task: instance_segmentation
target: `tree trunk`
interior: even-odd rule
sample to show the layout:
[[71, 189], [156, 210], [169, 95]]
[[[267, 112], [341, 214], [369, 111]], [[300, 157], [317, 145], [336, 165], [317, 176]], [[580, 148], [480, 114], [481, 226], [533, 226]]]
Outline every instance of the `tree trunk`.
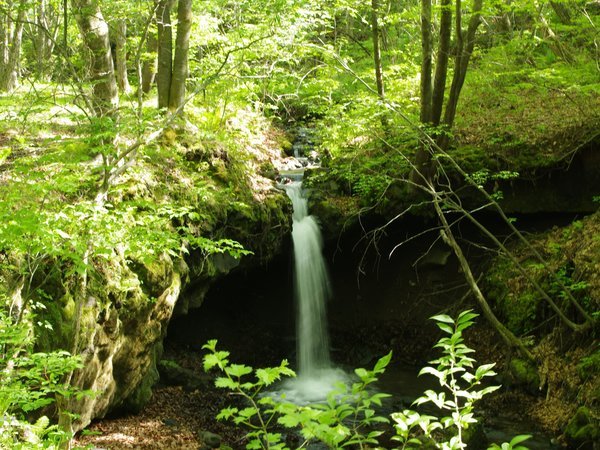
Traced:
[[452, 249], [459, 262], [461, 268], [467, 282], [485, 317], [494, 328], [509, 347], [517, 349], [521, 355], [531, 361], [535, 360], [530, 351], [525, 347], [522, 341], [518, 338], [498, 320], [488, 303], [480, 289], [469, 264], [454, 236], [451, 228], [440, 205], [441, 199], [434, 192], [434, 206], [437, 214], [442, 224], [442, 229], [440, 232], [445, 243], [449, 245]]
[[186, 82], [188, 75], [188, 58], [192, 19], [192, 0], [178, 0], [177, 27], [177, 31], [174, 62], [173, 62], [171, 82], [169, 98], [169, 111], [174, 112], [184, 104], [186, 89]]
[[450, 45], [452, 26], [452, 17], [451, 0], [442, 0], [441, 5], [442, 11], [441, 11], [439, 39], [433, 90], [432, 99], [432, 122], [434, 126], [438, 126], [440, 122], [443, 105], [448, 65], [450, 49]]
[[[421, 68], [421, 123], [425, 125], [430, 124], [437, 125], [442, 124], [446, 131], [451, 130], [454, 120], [459, 97], [464, 82], [469, 61], [474, 47], [476, 31], [481, 21], [482, 0], [474, 0], [473, 8], [467, 31], [462, 30], [462, 9], [461, 0], [456, 0], [455, 7], [455, 55], [453, 79], [444, 113], [443, 123], [440, 119], [443, 103], [447, 69], [451, 23], [450, 0], [442, 0], [443, 9], [441, 17], [439, 50], [436, 69], [435, 89], [432, 93], [432, 82], [431, 78], [432, 62], [431, 0], [422, 0], [421, 17], [422, 49], [423, 56]], [[430, 140], [426, 138], [421, 140], [421, 144], [416, 153], [413, 168], [410, 175], [411, 182], [423, 186], [430, 182], [433, 174], [431, 160], [433, 151]], [[449, 134], [445, 132], [435, 139], [436, 146], [445, 151], [449, 144]]]
[[383, 75], [381, 58], [380, 39], [380, 31], [378, 23], [379, 0], [372, 0], [371, 21], [373, 48], [373, 56], [374, 62], [377, 91], [380, 98], [384, 99], [384, 92]]
[[152, 56], [145, 57], [142, 69], [142, 75], [141, 88], [143, 93], [145, 94], [149, 93], [154, 82], [157, 68], [157, 58], [156, 56], [158, 45], [157, 35], [153, 32], [149, 32], [148, 34], [146, 46], [147, 46], [147, 53]]
[[172, 59], [173, 55], [172, 48], [172, 30], [170, 17], [173, 0], [160, 0], [157, 10], [158, 44], [158, 63], [156, 79], [158, 91], [158, 105], [159, 109], [166, 108], [169, 106], [169, 101], [172, 71]]
[[116, 73], [117, 83], [121, 92], [128, 94], [131, 92], [131, 87], [129, 83], [127, 71], [127, 24], [125, 19], [118, 19], [115, 28], [116, 34], [115, 38], [116, 44]]
[[74, 10], [76, 20], [85, 44], [91, 52], [91, 80], [93, 84], [93, 103], [96, 116], [103, 116], [112, 114], [118, 106], [118, 92], [109, 38], [109, 28], [95, 0], [72, 0], [72, 6]]
[[52, 54], [57, 40], [60, 24], [60, 20], [59, 13], [55, 6], [48, 0], [39, 0], [35, 12], [35, 21], [30, 24], [29, 34], [34, 45], [35, 59], [35, 68], [37, 79], [42, 80], [48, 80], [50, 71]]
[[550, 1], [549, 3], [562, 24], [567, 24], [565, 25], [571, 24], [572, 19], [569, 4], [564, 2]]
[[[444, 124], [449, 130], [453, 125], [459, 98], [464, 82], [470, 59], [474, 48], [476, 31], [481, 22], [481, 16], [482, 0], [474, 0], [473, 9], [466, 34], [466, 42], [463, 42], [463, 32], [459, 15], [460, 7], [460, 0], [457, 0], [457, 17], [456, 21], [457, 27], [456, 31], [457, 49], [453, 78], [448, 100], [444, 116]], [[449, 139], [447, 135], [443, 135], [439, 144], [445, 151]]]
[[[432, 49], [433, 45], [432, 26], [432, 5], [431, 0], [421, 0], [421, 37], [422, 55], [421, 68], [420, 91], [420, 121], [423, 127], [427, 127], [432, 122], [432, 100], [433, 96], [432, 87]], [[420, 144], [415, 155], [414, 166], [410, 174], [410, 181], [416, 186], [422, 186], [428, 184], [431, 178], [431, 154], [432, 150], [427, 140], [421, 139]]]
[[422, 124], [430, 123], [432, 118], [432, 5], [431, 0], [421, 0], [421, 18], [422, 58], [421, 69], [420, 92], [421, 99], [420, 116], [420, 120]]
[[48, 55], [46, 51], [47, 45], [47, 34], [49, 30], [47, 18], [47, 0], [39, 0], [38, 6], [36, 11], [37, 19], [36, 17], [37, 25], [35, 45], [36, 49], [36, 68], [38, 77], [43, 79], [46, 72], [46, 67]]
[[0, 92], [10, 92], [17, 88], [20, 68], [21, 48], [26, 9], [26, 0], [21, 0], [18, 7], [17, 21], [14, 24], [8, 16], [5, 22], [5, 27], [3, 31], [2, 66], [0, 69]]

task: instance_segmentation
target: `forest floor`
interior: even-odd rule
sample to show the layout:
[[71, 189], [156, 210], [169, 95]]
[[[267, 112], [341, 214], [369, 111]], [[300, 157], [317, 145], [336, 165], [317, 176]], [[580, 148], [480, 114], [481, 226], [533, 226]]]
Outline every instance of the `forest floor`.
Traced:
[[[206, 430], [221, 437], [223, 443], [233, 448], [244, 448], [241, 444], [245, 434], [244, 430], [216, 420], [217, 413], [229, 403], [229, 397], [215, 388], [189, 390], [179, 386], [158, 386], [153, 391], [152, 399], [139, 414], [126, 414], [118, 417], [101, 419], [92, 424], [76, 438], [75, 445], [84, 447], [89, 446], [94, 449], [119, 450], [126, 449], [153, 450], [164, 449], [197, 450], [204, 445], [202, 437]], [[189, 358], [194, 360], [201, 367], [199, 356], [188, 354]]]

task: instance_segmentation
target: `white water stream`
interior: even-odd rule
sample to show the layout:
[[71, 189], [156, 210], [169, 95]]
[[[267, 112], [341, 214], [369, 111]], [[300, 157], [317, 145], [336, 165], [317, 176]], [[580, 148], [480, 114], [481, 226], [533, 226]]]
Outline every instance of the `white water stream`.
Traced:
[[319, 226], [315, 218], [308, 214], [307, 200], [300, 181], [294, 181], [284, 186], [293, 204], [293, 229], [292, 234], [294, 253], [295, 290], [297, 307], [296, 323], [298, 376], [286, 382], [283, 388], [288, 399], [295, 402], [302, 403], [324, 400], [329, 392], [334, 388], [336, 383], [346, 378], [343, 371], [332, 366], [330, 356], [327, 322], [326, 303], [331, 293], [330, 284], [326, 264], [322, 254], [322, 238]]

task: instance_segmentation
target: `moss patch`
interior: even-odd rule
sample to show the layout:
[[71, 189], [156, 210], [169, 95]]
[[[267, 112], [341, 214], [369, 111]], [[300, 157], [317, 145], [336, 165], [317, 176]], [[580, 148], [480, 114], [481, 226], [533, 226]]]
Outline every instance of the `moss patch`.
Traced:
[[600, 438], [600, 424], [598, 415], [593, 413], [588, 407], [580, 407], [569, 422], [565, 430], [565, 436], [570, 444], [577, 446], [577, 448], [593, 448], [595, 442], [596, 444]]

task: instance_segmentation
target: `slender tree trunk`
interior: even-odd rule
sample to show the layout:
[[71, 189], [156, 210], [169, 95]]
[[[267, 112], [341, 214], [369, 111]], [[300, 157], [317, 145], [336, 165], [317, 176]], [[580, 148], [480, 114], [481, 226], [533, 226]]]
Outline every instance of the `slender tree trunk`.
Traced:
[[101, 116], [112, 114], [118, 106], [118, 89], [114, 69], [109, 38], [109, 28], [95, 0], [72, 0], [72, 5], [83, 40], [91, 53], [91, 80], [93, 84], [93, 102], [96, 115]]
[[522, 341], [518, 338], [498, 320], [488, 303], [480, 289], [469, 264], [454, 236], [451, 228], [440, 205], [441, 200], [435, 192], [434, 203], [434, 207], [443, 227], [441, 231], [443, 240], [451, 247], [458, 260], [466, 280], [485, 317], [498, 333], [509, 347], [517, 349], [522, 356], [532, 361], [534, 360], [533, 356], [529, 350], [525, 347]]
[[432, 5], [431, 0], [421, 0], [421, 32], [422, 56], [421, 69], [420, 92], [421, 99], [420, 116], [420, 120], [422, 124], [427, 124], [431, 122], [432, 118], [432, 27]]
[[[10, 16], [11, 15], [7, 14], [3, 16], [0, 15], [0, 69], [6, 66], [8, 61], [9, 39], [10, 31], [11, 27]], [[9, 5], [5, 6], [8, 10]]]
[[[462, 28], [462, 7], [461, 0], [455, 0], [455, 54], [453, 78], [442, 122], [440, 117], [442, 112], [447, 70], [451, 23], [450, 0], [443, 0], [442, 7], [439, 48], [436, 69], [435, 88], [432, 93], [432, 82], [431, 78], [432, 62], [431, 0], [421, 0], [422, 63], [421, 70], [421, 123], [425, 125], [430, 124], [437, 125], [442, 124], [447, 131], [451, 129], [455, 118], [458, 101], [464, 82], [470, 58], [474, 47], [476, 31], [481, 21], [482, 0], [474, 0], [472, 13], [466, 33]], [[410, 180], [419, 185], [424, 185], [431, 181], [433, 169], [431, 164], [432, 150], [428, 139], [423, 139], [415, 155], [414, 167], [410, 175]], [[436, 145], [445, 151], [449, 144], [449, 133], [442, 133], [436, 140]]]
[[131, 87], [128, 79], [127, 68], [127, 24], [125, 19], [118, 19], [115, 28], [116, 34], [115, 38], [116, 44], [116, 73], [117, 83], [121, 92], [128, 94], [131, 92]]
[[452, 17], [451, 0], [441, 0], [441, 13], [439, 39], [436, 63], [435, 74], [432, 98], [432, 122], [434, 126], [438, 126], [440, 122], [443, 106], [448, 65], [450, 49], [450, 45], [452, 26]]
[[550, 1], [549, 3], [559, 19], [562, 24], [571, 24], [572, 19], [571, 12], [569, 4], [564, 2]]
[[372, 36], [373, 46], [373, 56], [374, 62], [377, 91], [380, 98], [384, 99], [384, 92], [383, 75], [381, 58], [380, 39], [380, 29], [378, 24], [379, 8], [379, 0], [372, 0], [371, 19]]
[[48, 78], [52, 55], [58, 35], [60, 23], [59, 11], [47, 0], [39, 0], [35, 12], [35, 23], [31, 27], [30, 33], [35, 49], [35, 67], [37, 78], [41, 80], [47, 80]]
[[21, 52], [23, 29], [25, 19], [26, 7], [26, 0], [21, 0], [18, 6], [17, 20], [13, 23], [11, 19], [7, 17], [5, 31], [4, 29], [2, 56], [3, 64], [0, 68], [0, 91], [9, 92], [17, 88], [20, 68]]
[[10, 0], [2, 5], [4, 9], [3, 14], [0, 14], [0, 75], [2, 74], [4, 69], [8, 64], [14, 24], [13, 17], [14, 19], [14, 1]]
[[68, 13], [68, 6], [69, 0], [63, 0], [62, 4], [63, 22], [63, 34], [62, 36], [63, 40], [63, 44], [65, 51], [68, 51], [68, 18], [69, 14]]
[[174, 62], [173, 60], [171, 83], [169, 97], [169, 110], [173, 112], [183, 105], [185, 99], [186, 87], [186, 82], [188, 75], [188, 58], [192, 19], [192, 0], [178, 0], [177, 25], [177, 31]]
[[[448, 129], [452, 128], [461, 91], [464, 84], [469, 62], [474, 48], [476, 32], [481, 22], [481, 16], [482, 0], [474, 0], [473, 9], [466, 34], [466, 43], [463, 39], [463, 31], [459, 14], [460, 0], [457, 0], [456, 36], [457, 44], [457, 50], [453, 78], [444, 115], [444, 124]], [[448, 134], [444, 134], [438, 142], [441, 148], [446, 150], [449, 142]]]
[[142, 92], [145, 94], [149, 93], [154, 82], [157, 68], [157, 57], [156, 55], [158, 47], [158, 42], [156, 34], [153, 32], [149, 32], [146, 45], [147, 53], [152, 56], [147, 56], [144, 60], [142, 68], [141, 85]]
[[156, 79], [158, 91], [158, 105], [159, 109], [166, 108], [169, 106], [169, 101], [172, 71], [173, 46], [172, 39], [172, 29], [170, 16], [173, 0], [160, 0], [159, 6], [157, 10], [158, 44], [158, 63]]
[[36, 44], [36, 67], [38, 78], [44, 78], [47, 62], [47, 54], [46, 50], [47, 44], [47, 34], [49, 30], [47, 18], [47, 0], [40, 0], [36, 12], [37, 17]]
[[[421, 39], [422, 55], [421, 68], [420, 91], [420, 121], [423, 127], [430, 125], [433, 117], [432, 102], [433, 95], [432, 88], [432, 50], [433, 46], [432, 23], [432, 4], [431, 0], [421, 0]], [[429, 183], [432, 175], [431, 170], [431, 154], [432, 150], [427, 140], [422, 139], [416, 153], [414, 163], [414, 167], [410, 174], [410, 180], [416, 185], [424, 185]]]

